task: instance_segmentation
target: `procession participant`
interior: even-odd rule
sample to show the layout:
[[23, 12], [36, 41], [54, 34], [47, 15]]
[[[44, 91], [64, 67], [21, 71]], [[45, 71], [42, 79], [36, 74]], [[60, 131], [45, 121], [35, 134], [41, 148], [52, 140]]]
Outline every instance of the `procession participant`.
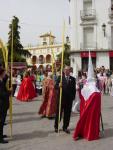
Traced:
[[46, 117], [51, 118], [55, 116], [56, 108], [56, 102], [55, 87], [54, 80], [52, 78], [52, 73], [50, 72], [48, 72], [48, 76], [49, 77], [45, 78], [43, 86], [44, 86], [43, 91], [44, 100], [39, 110], [39, 114], [43, 116], [41, 117]]
[[6, 84], [8, 77], [5, 73], [5, 70], [2, 68], [0, 68], [0, 143], [7, 143], [9, 142], [3, 139], [7, 136], [5, 135], [4, 137], [3, 133], [3, 129], [7, 113], [7, 111], [9, 107], [9, 96], [11, 92], [7, 90], [6, 85]]
[[16, 85], [17, 83], [16, 89], [14, 95], [14, 97], [17, 97], [20, 86], [21, 82], [21, 76], [22, 75], [18, 74], [16, 80]]
[[32, 81], [30, 77], [30, 73], [28, 71], [25, 73], [25, 77], [23, 79], [18, 92], [17, 99], [18, 100], [25, 102], [32, 101], [34, 97], [35, 98], [37, 96], [36, 93], [36, 91], [33, 85]]
[[111, 78], [111, 88], [110, 95], [113, 96], [113, 72], [112, 70], [112, 74], [110, 78]]
[[16, 78], [17, 80], [17, 75], [15, 74], [13, 74], [12, 81], [13, 90], [12, 88], [13, 91], [12, 94], [14, 96], [16, 89], [17, 85], [17, 81]]
[[60, 85], [60, 76], [57, 80], [55, 88], [56, 86], [56, 90], [58, 90], [57, 109], [56, 113], [55, 122], [54, 129], [55, 127], [55, 132], [58, 132], [58, 128], [59, 116], [59, 105], [60, 89], [61, 85], [62, 87], [62, 93], [61, 108], [60, 113], [61, 111], [60, 118], [61, 120], [62, 114], [64, 111], [63, 124], [63, 131], [67, 133], [68, 135], [70, 132], [70, 130], [68, 128], [70, 120], [71, 113], [73, 100], [75, 99], [75, 91], [76, 93], [75, 85], [76, 87], [75, 78], [71, 76], [70, 75], [70, 67], [68, 66], [66, 66], [64, 70], [63, 76], [62, 78], [62, 82]]
[[44, 78], [42, 82], [42, 93], [43, 99], [45, 96], [45, 92], [47, 84], [47, 79], [48, 73], [46, 71], [44, 74]]
[[99, 90], [97, 89], [96, 84], [94, 77], [94, 74], [93, 67], [90, 54], [89, 55], [89, 61], [88, 74], [87, 81], [82, 90], [81, 91], [82, 109], [81, 113], [80, 118], [75, 129], [73, 137], [75, 141], [76, 140], [82, 137], [90, 141], [93, 140], [95, 140], [99, 138], [100, 127], [100, 123], [101, 107], [101, 94]]

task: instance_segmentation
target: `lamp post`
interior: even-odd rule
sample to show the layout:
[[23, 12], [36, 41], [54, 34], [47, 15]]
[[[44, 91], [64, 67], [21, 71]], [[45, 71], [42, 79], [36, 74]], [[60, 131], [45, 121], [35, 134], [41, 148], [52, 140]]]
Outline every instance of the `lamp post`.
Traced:
[[106, 35], [106, 24], [104, 22], [102, 25], [102, 29], [104, 33], [104, 38]]
[[70, 40], [69, 41], [69, 36], [66, 36], [66, 43], [69, 44]]

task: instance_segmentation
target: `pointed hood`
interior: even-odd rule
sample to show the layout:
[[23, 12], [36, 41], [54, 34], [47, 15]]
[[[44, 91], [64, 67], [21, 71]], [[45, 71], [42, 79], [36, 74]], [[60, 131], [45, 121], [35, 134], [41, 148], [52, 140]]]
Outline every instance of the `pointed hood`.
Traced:
[[94, 71], [91, 57], [90, 50], [89, 53], [89, 57], [88, 68], [87, 81], [82, 90], [81, 89], [81, 93], [85, 100], [88, 100], [91, 95], [95, 92], [101, 92], [97, 89], [96, 84], [96, 83], [94, 75]]
[[89, 52], [89, 57], [88, 68], [87, 81], [87, 82], [94, 81], [95, 80], [94, 75], [94, 71], [92, 62], [90, 50]]

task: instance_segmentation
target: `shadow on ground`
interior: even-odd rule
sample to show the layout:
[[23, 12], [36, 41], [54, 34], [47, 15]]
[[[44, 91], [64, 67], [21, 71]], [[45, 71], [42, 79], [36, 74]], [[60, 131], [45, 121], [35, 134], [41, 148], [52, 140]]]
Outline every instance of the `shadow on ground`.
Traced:
[[18, 123], [28, 122], [35, 121], [39, 121], [43, 119], [40, 117], [39, 118], [37, 114], [37, 117], [22, 118], [14, 119], [13, 122], [13, 124]]
[[13, 113], [13, 116], [24, 116], [35, 115], [37, 113], [33, 112], [24, 112], [22, 113]]
[[54, 131], [34, 131], [30, 133], [28, 133], [18, 134], [13, 136], [13, 140], [11, 141], [22, 140], [29, 140], [30, 139], [31, 140], [37, 138], [44, 138], [48, 137], [49, 134], [54, 133]]

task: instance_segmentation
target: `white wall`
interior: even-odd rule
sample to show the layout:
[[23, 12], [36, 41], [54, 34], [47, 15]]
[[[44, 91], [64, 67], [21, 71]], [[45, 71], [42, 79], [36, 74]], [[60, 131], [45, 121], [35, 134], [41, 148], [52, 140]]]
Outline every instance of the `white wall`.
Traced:
[[97, 53], [96, 62], [96, 67], [98, 67], [98, 68], [102, 66], [106, 67], [104, 68], [109, 68], [110, 64], [109, 59], [109, 53], [107, 52], [99, 52]]
[[[109, 9], [111, 5], [111, 0], [92, 0], [92, 9], [96, 9], [96, 20], [91, 21], [93, 22], [97, 21], [97, 25], [92, 25], [94, 28], [94, 41], [97, 42], [97, 49], [108, 49], [109, 47], [109, 42], [111, 34], [111, 29], [110, 31], [111, 25], [107, 23], [110, 21], [109, 14], [108, 8]], [[70, 3], [70, 7], [69, 5], [70, 10], [71, 24], [71, 31], [70, 29], [71, 35], [70, 39], [71, 41], [71, 49], [76, 51], [80, 49], [80, 43], [84, 42], [83, 41], [83, 33], [82, 28], [84, 28], [80, 25], [82, 22], [82, 21], [80, 17], [80, 10], [83, 10], [83, 0], [71, 0]], [[102, 24], [105, 23], [106, 25], [106, 36], [105, 38], [102, 29]]]
[[[71, 67], [73, 68], [73, 72], [74, 76], [77, 76], [77, 73], [80, 69], [81, 71], [81, 60], [80, 53], [76, 53], [76, 55], [71, 56]], [[73, 60], [74, 60], [74, 61], [73, 62]]]

